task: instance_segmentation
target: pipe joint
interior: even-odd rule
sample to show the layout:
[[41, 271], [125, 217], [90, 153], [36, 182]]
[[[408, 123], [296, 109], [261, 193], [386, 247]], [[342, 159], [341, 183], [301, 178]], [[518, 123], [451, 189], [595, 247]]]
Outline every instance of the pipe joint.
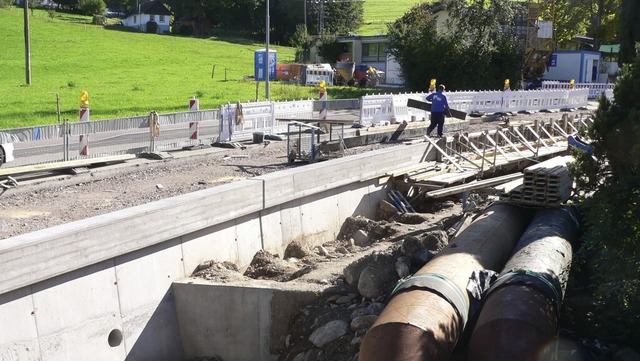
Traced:
[[505, 286], [517, 284], [535, 288], [540, 291], [554, 303], [555, 307], [555, 314], [559, 317], [562, 301], [560, 285], [541, 274], [530, 270], [521, 269], [511, 271], [504, 274], [499, 277], [486, 293], [485, 298], [491, 293], [497, 289]]
[[407, 290], [416, 288], [423, 289], [427, 289], [437, 294], [451, 304], [456, 311], [461, 321], [461, 326], [463, 329], [467, 322], [469, 313], [469, 303], [467, 298], [461, 289], [453, 282], [440, 274], [432, 273], [415, 275], [399, 280], [395, 287], [391, 293], [390, 298], [399, 293]]

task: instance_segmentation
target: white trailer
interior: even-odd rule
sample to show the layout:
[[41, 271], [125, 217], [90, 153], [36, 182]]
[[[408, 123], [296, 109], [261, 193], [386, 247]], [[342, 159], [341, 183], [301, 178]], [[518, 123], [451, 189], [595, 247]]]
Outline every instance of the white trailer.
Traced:
[[548, 68], [544, 75], [544, 80], [568, 81], [573, 80], [577, 83], [586, 83], [599, 82], [598, 77], [600, 70], [601, 61], [599, 52], [580, 50], [575, 51], [554, 51], [551, 57]]

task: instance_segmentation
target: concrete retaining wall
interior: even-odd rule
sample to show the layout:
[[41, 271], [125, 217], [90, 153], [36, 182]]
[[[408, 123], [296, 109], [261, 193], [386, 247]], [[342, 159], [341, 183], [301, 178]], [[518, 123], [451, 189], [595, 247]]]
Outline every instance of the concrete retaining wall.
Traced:
[[301, 240], [316, 245], [336, 236], [345, 217], [357, 214], [371, 217], [378, 202], [386, 196], [385, 186], [378, 184], [378, 177], [391, 170], [418, 162], [425, 157], [426, 144], [390, 148], [292, 169], [179, 196], [0, 241], [0, 330], [0, 360], [181, 360], [183, 354], [171, 285], [173, 281], [184, 279], [204, 260], [231, 261], [245, 267], [260, 248], [280, 255], [290, 241]]

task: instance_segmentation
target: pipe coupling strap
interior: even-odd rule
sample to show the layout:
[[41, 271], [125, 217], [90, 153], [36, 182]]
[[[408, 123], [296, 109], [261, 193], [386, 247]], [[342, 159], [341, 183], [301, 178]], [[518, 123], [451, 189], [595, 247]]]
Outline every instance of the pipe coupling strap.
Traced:
[[415, 275], [399, 280], [391, 294], [391, 298], [396, 294], [409, 289], [416, 288], [421, 288], [430, 290], [436, 293], [450, 303], [459, 315], [463, 329], [466, 324], [468, 319], [469, 307], [468, 299], [460, 288], [450, 280], [439, 274], [431, 273], [427, 274]]
[[528, 270], [517, 270], [508, 272], [500, 276], [487, 292], [486, 297], [490, 296], [490, 293], [501, 287], [514, 284], [518, 284], [536, 288], [552, 301], [555, 305], [555, 312], [559, 317], [562, 302], [561, 295], [561, 290], [552, 282], [542, 275], [540, 273]]

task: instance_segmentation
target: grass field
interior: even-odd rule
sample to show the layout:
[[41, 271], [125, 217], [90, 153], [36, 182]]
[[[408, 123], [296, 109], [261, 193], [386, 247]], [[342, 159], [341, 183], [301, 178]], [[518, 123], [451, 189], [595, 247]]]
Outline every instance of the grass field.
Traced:
[[[161, 113], [187, 111], [190, 97], [195, 96], [200, 100], [200, 109], [212, 109], [228, 102], [256, 100], [256, 83], [246, 77], [253, 75], [254, 50], [264, 48], [264, 44], [238, 40], [199, 39], [123, 31], [92, 25], [89, 17], [57, 13], [52, 18], [45, 10], [35, 10], [30, 16], [30, 34], [31, 84], [26, 86], [23, 13], [21, 8], [0, 9], [0, 129], [58, 123], [56, 96], [60, 99], [61, 118], [77, 121], [80, 93], [84, 90], [88, 91], [92, 120], [148, 114], [152, 109]], [[416, 0], [365, 0], [365, 29], [374, 29], [370, 34], [386, 31], [385, 23], [400, 17]], [[272, 100], [317, 98], [317, 88], [286, 85], [271, 81], [270, 94]], [[366, 89], [334, 87], [328, 93], [329, 98], [359, 97]], [[272, 46], [278, 53], [278, 62], [293, 62], [294, 48]], [[265, 89], [262, 83], [258, 89], [258, 100], [265, 100]]]
[[424, 0], [364, 0], [364, 24], [356, 33], [363, 35], [370, 35], [387, 34], [387, 25], [385, 24], [392, 22], [401, 17], [410, 9], [417, 4], [424, 2]]

